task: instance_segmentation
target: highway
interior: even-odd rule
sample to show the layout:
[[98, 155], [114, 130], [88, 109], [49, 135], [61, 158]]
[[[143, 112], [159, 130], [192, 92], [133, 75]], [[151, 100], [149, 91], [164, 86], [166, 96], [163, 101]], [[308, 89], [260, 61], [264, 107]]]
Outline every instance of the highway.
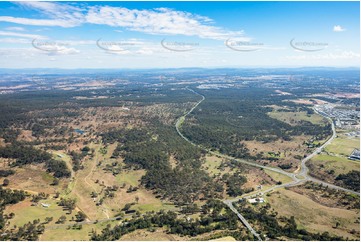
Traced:
[[224, 201], [224, 202], [238, 217], [241, 221], [254, 236], [260, 241], [262, 241], [261, 237], [260, 236], [252, 227], [244, 217], [237, 211], [235, 207], [234, 207], [232, 202], [228, 200]]
[[306, 163], [315, 156], [322, 151], [323, 148], [330, 144], [337, 135], [333, 121], [328, 117], [325, 118], [329, 119], [332, 125], [332, 130], [333, 134], [323, 145], [319, 147], [301, 161], [301, 169], [296, 173], [291, 173], [277, 168], [264, 166], [262, 165], [245, 160], [236, 158], [217, 152], [211, 150], [200, 145], [194, 143], [184, 136], [180, 130], [180, 128], [183, 123], [188, 115], [203, 102], [206, 98], [202, 95], [195, 91], [187, 87], [186, 89], [192, 92], [201, 97], [201, 100], [196, 103], [191, 109], [182, 116], [177, 119], [175, 126], [177, 132], [181, 137], [189, 143], [200, 148], [205, 150], [209, 153], [226, 159], [233, 160], [255, 167], [272, 171], [289, 177], [294, 181], [287, 183], [274, 186], [265, 190], [259, 191], [231, 199], [224, 200], [223, 202], [235, 213], [241, 221], [252, 234], [259, 240], [261, 240], [260, 236], [251, 226], [247, 221], [234, 207], [232, 203], [237, 201], [241, 198], [249, 198], [259, 193], [265, 194], [280, 188], [290, 187], [299, 185], [304, 183], [310, 181], [327, 186], [334, 189], [343, 191], [358, 195], [359, 197], [360, 193], [355, 191], [334, 185], [317, 179], [309, 175], [309, 170]]
[[287, 187], [298, 185], [307, 181], [311, 181], [322, 184], [329, 187], [340, 190], [352, 193], [360, 196], [359, 192], [358, 192], [338, 186], [322, 181], [310, 176], [308, 173], [306, 162], [318, 154], [324, 148], [331, 143], [336, 136], [337, 136], [334, 124], [330, 118], [326, 117], [331, 121], [333, 134], [323, 145], [319, 147], [301, 161], [301, 168], [299, 172], [295, 173], [287, 172], [281, 169], [262, 165], [242, 159], [236, 158], [217, 152], [211, 150], [194, 143], [191, 141], [181, 133], [180, 128], [186, 117], [197, 107], [205, 100], [205, 96], [204, 96], [193, 90], [187, 87], [187, 91], [188, 90], [200, 96], [201, 100], [196, 103], [191, 109], [178, 119], [175, 126], [178, 133], [182, 138], [191, 144], [205, 150], [209, 153], [226, 159], [233, 160], [252, 166], [271, 171], [290, 177], [294, 181], [289, 183], [281, 185], [278, 185], [278, 187]]
[[318, 112], [314, 109], [316, 112], [326, 118], [331, 122], [332, 126], [332, 130], [333, 134], [332, 135], [323, 145], [319, 147], [311, 154], [302, 160], [301, 165], [301, 170], [299, 174], [304, 176], [307, 177], [309, 169], [307, 167], [306, 162], [315, 156], [319, 153], [337, 137], [337, 134], [335, 128], [334, 122], [330, 118], [323, 115]]

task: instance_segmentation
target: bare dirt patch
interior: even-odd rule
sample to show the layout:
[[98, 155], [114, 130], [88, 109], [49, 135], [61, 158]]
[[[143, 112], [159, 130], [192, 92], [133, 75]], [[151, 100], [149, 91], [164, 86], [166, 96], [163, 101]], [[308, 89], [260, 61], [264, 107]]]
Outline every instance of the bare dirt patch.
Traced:
[[61, 179], [59, 186], [51, 186], [52, 180], [53, 182], [53, 177], [45, 171], [45, 169], [40, 165], [28, 165], [21, 168], [15, 168], [16, 173], [13, 175], [6, 178], [10, 180], [9, 188], [18, 189], [37, 192], [37, 193], [42, 192], [49, 194], [55, 194], [63, 184], [67, 182], [66, 179]]
[[185, 237], [181, 237], [177, 235], [165, 233], [167, 232], [163, 229], [160, 228], [153, 232], [152, 232], [145, 230], [137, 230], [131, 233], [125, 235], [120, 238], [121, 241], [140, 241], [138, 240], [147, 241], [179, 241], [179, 240], [183, 241], [188, 239]]
[[21, 132], [19, 136], [17, 138], [18, 141], [22, 141], [29, 142], [34, 141], [36, 139], [33, 135], [32, 137], [32, 131], [30, 130], [21, 130]]

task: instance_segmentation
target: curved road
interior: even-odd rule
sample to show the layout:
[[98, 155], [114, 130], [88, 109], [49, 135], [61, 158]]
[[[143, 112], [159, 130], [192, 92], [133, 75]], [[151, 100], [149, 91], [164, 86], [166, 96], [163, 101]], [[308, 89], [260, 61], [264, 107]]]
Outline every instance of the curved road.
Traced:
[[321, 152], [323, 148], [330, 144], [336, 136], [336, 132], [334, 124], [332, 120], [328, 116], [327, 118], [331, 121], [333, 134], [323, 145], [319, 147], [313, 152], [301, 161], [301, 170], [297, 173], [291, 173], [277, 168], [265, 166], [255, 163], [241, 159], [236, 158], [217, 152], [211, 150], [194, 143], [184, 136], [180, 130], [180, 126], [184, 123], [186, 117], [205, 100], [205, 96], [204, 96], [193, 90], [187, 87], [186, 89], [200, 96], [201, 100], [196, 103], [192, 108], [177, 120], [175, 127], [179, 135], [185, 140], [189, 143], [205, 150], [209, 153], [217, 156], [232, 160], [235, 160], [248, 165], [268, 170], [290, 177], [293, 181], [285, 184], [277, 185], [262, 191], [258, 191], [255, 193], [249, 194], [232, 199], [225, 200], [223, 201], [239, 218], [242, 222], [253, 235], [259, 240], [261, 240], [260, 236], [251, 226], [247, 221], [234, 207], [232, 203], [237, 201], [241, 198], [248, 198], [256, 194], [261, 192], [264, 194], [272, 191], [276, 189], [281, 188], [296, 186], [301, 184], [307, 181], [310, 181], [324, 185], [334, 189], [340, 190], [354, 194], [359, 195], [361, 194], [355, 191], [334, 185], [317, 179], [312, 177], [308, 174], [309, 170], [305, 163]]
[[[360, 196], [359, 192], [348, 189], [341, 187], [322, 181], [310, 176], [308, 173], [308, 169], [306, 163], [309, 160], [319, 153], [325, 147], [331, 143], [336, 136], [335, 126], [331, 120], [333, 134], [323, 145], [319, 147], [312, 153], [306, 157], [301, 161], [301, 168], [299, 172], [295, 173], [287, 172], [283, 170], [277, 168], [265, 166], [256, 163], [241, 159], [232, 157], [218, 152], [212, 151], [211, 150], [194, 143], [191, 141], [181, 133], [180, 128], [186, 117], [197, 107], [205, 100], [205, 96], [204, 96], [193, 90], [187, 87], [186, 89], [200, 96], [201, 100], [196, 103], [195, 106], [178, 119], [175, 126], [178, 134], [185, 140], [191, 144], [205, 150], [209, 153], [226, 159], [235, 160], [248, 165], [268, 170], [290, 177], [294, 181], [292, 182], [272, 187], [277, 188], [298, 185], [304, 182], [308, 181], [312, 181], [336, 189], [352, 193]], [[273, 190], [272, 188], [267, 190]]]

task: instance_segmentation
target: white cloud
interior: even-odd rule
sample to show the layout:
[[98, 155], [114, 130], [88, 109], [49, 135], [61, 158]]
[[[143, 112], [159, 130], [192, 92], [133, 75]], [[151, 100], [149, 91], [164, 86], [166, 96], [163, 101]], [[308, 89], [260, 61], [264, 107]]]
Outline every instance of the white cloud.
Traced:
[[[42, 2], [28, 1], [26, 2], [17, 2], [21, 5], [33, 9], [37, 10], [43, 14], [49, 17], [51, 19], [38, 19], [40, 20], [33, 19], [29, 19], [29, 25], [50, 26], [70, 27], [74, 27], [80, 25], [84, 22], [83, 9], [67, 4], [61, 4], [49, 2]], [[21, 21], [25, 21], [24, 19]]]
[[101, 24], [117, 27], [122, 27], [129, 30], [151, 34], [170, 35], [174, 35], [197, 36], [201, 38], [216, 39], [224, 40], [224, 39], [237, 36], [240, 37], [244, 35], [243, 31], [228, 31], [221, 28], [209, 25], [210, 20], [208, 18], [186, 12], [163, 8], [148, 10], [127, 9], [127, 8], [103, 6], [103, 7], [96, 6], [90, 8], [86, 16], [86, 23]]
[[141, 49], [136, 52], [137, 54], [146, 55], [152, 55], [154, 52], [152, 50], [146, 49]]
[[40, 19], [20, 18], [8, 16], [0, 16], [0, 21], [27, 25], [46, 26], [75, 27], [86, 23], [104, 25], [123, 28], [127, 30], [136, 31], [150, 34], [169, 35], [175, 35], [196, 36], [209, 39], [224, 40], [232, 37], [243, 38], [243, 40], [249, 40], [249, 38], [245, 38], [243, 31], [231, 31], [212, 25], [213, 21], [207, 17], [198, 15], [183, 11], [178, 11], [166, 8], [160, 8], [148, 10], [129, 9], [121, 7], [101, 6], [95, 6], [87, 7], [85, 6], [81, 9], [68, 4], [48, 2], [22, 2], [18, 4], [40, 11], [43, 14], [49, 17], [49, 19]]
[[65, 59], [68, 55], [72, 55], [80, 53], [80, 51], [74, 48], [70, 48], [61, 46], [54, 46], [53, 48], [52, 46], [52, 51], [42, 51], [38, 49], [34, 48], [12, 48], [0, 49], [0, 55], [4, 57], [2, 60], [6, 63], [8, 58], [13, 59], [17, 59], [17, 61], [32, 60], [31, 63], [36, 63], [41, 59], [45, 57], [49, 60], [48, 58], [52, 59], [56, 56], [63, 56]]
[[333, 27], [333, 31], [336, 32], [342, 32], [346, 30], [346, 28], [345, 30], [342, 26], [338, 25], [336, 25]]
[[59, 55], [57, 54], [64, 55], [69, 55], [76, 54], [80, 53], [80, 51], [74, 48], [70, 48], [62, 46], [54, 46], [54, 47], [51, 52], [48, 52], [52, 55]]
[[13, 58], [12, 59], [21, 57], [21, 60], [29, 58], [33, 58], [36, 55], [35, 50], [36, 49], [26, 48], [5, 48], [7, 49], [1, 48], [0, 50], [0, 54], [3, 58], [2, 59], [3, 61], [8, 62], [8, 59], [11, 58]]
[[43, 26], [53, 26], [68, 27], [72, 27], [77, 26], [76, 24], [66, 20], [48, 19], [37, 19], [21, 18], [17, 18], [9, 16], [0, 16], [0, 21], [5, 22], [9, 22], [13, 23], [26, 25]]
[[360, 58], [360, 54], [352, 51], [344, 51], [340, 52], [337, 52], [321, 54], [304, 55], [300, 55], [286, 56], [286, 59], [295, 60], [330, 60], [349, 59], [358, 59]]
[[30, 40], [29, 39], [17, 38], [1, 38], [0, 41], [0, 43], [4, 43], [17, 44], [29, 44], [30, 42]]
[[22, 27], [8, 27], [6, 28], [5, 29], [5, 30], [12, 31], [24, 31], [26, 30]]
[[56, 44], [43, 46], [39, 46], [35, 44], [33, 44], [34, 48], [38, 50], [46, 53], [49, 55], [71, 55], [80, 53], [80, 51], [74, 48]]
[[126, 49], [119, 46], [113, 45], [111, 47], [110, 45], [107, 49], [107, 51], [111, 52], [115, 52], [119, 54], [127, 54], [131, 53], [130, 51]]
[[15, 32], [1, 31], [0, 32], [0, 36], [6, 36], [19, 37], [35, 39], [45, 39], [46, 37], [44, 36], [32, 34], [19, 33]]

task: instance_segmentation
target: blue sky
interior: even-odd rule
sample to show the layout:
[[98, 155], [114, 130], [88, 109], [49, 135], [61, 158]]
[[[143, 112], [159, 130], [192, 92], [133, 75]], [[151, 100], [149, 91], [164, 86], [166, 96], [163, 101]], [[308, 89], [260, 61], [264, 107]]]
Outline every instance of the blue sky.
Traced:
[[359, 2], [353, 2], [0, 2], [0, 65], [4, 68], [149, 68], [192, 67], [288, 67], [311, 66], [333, 66], [340, 67], [359, 66], [360, 50]]

